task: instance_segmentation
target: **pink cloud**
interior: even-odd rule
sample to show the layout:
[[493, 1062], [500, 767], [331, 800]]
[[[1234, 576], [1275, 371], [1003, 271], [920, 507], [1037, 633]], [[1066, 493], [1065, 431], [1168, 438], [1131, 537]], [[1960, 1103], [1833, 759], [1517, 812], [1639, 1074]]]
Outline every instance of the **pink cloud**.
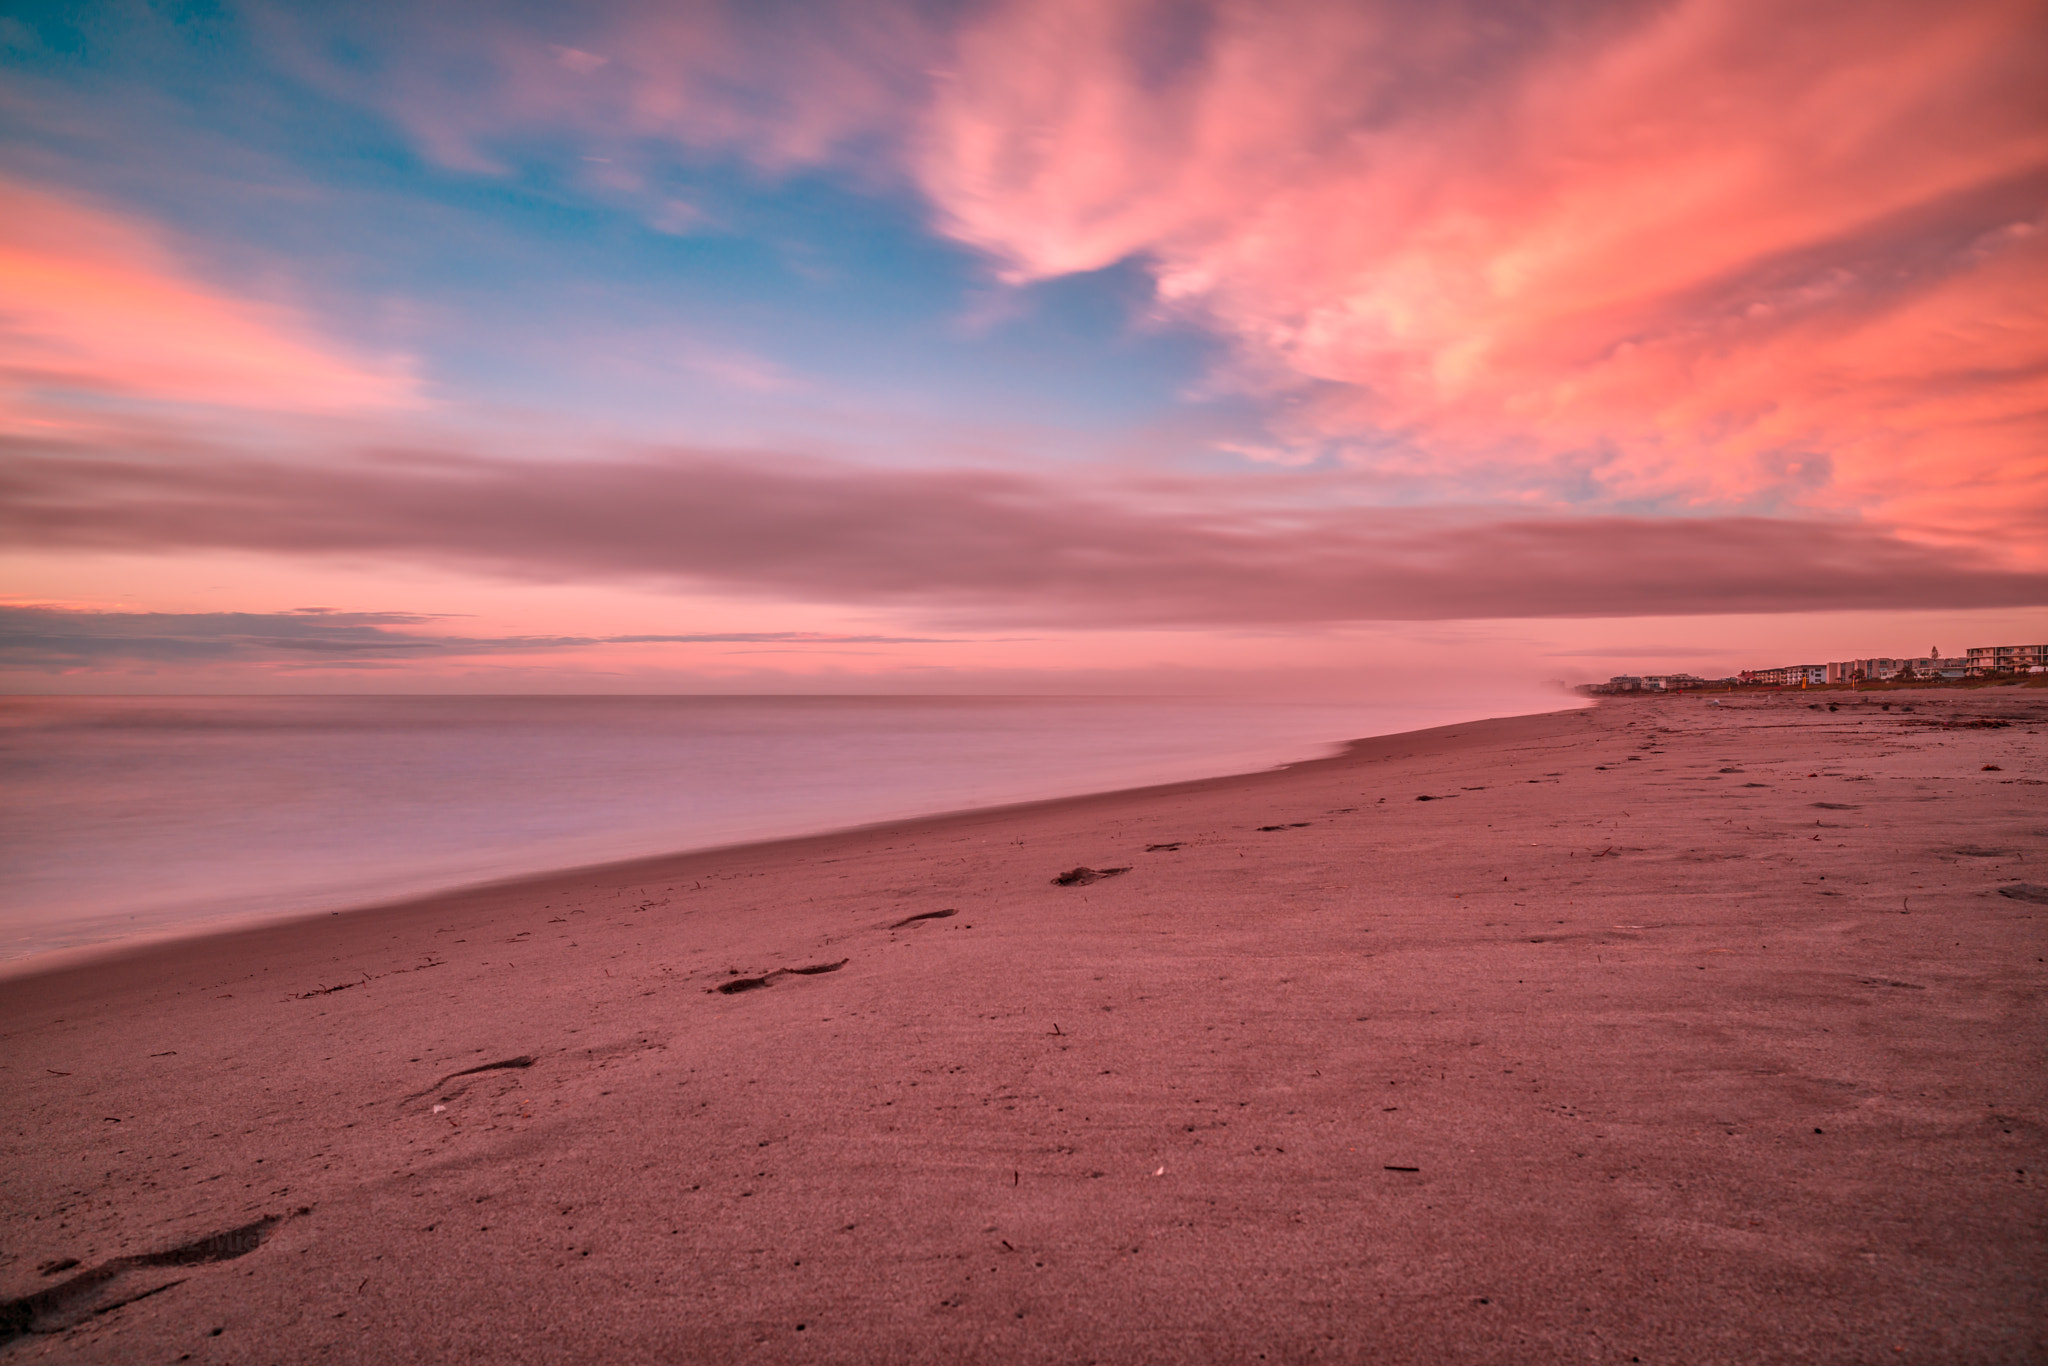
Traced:
[[1165, 302], [1209, 319], [1240, 343], [1247, 383], [1322, 386], [1285, 431], [1299, 443], [1358, 441], [1355, 459], [1477, 471], [1503, 493], [1563, 452], [1608, 447], [1621, 457], [1599, 471], [1604, 496], [1727, 504], [1767, 496], [1968, 532], [2040, 528], [2048, 503], [2048, 326], [2041, 215], [2048, 204], [2048, 133], [2035, 96], [2047, 32], [2033, 3], [1832, 3], [1792, 8], [1747, 0], [1553, 10], [1554, 23], [1494, 7], [1305, 2], [1211, 8], [1179, 64], [1159, 73], [1148, 5], [1100, 0], [1010, 0], [971, 23], [925, 118], [917, 171], [950, 232], [993, 253], [1018, 280], [1095, 268], [1137, 254], [1153, 262]]
[[178, 262], [146, 224], [18, 183], [0, 180], [0, 388], [0, 402], [16, 408], [33, 391], [85, 390], [100, 395], [273, 411], [326, 412], [404, 407], [416, 402], [414, 382], [400, 367], [357, 358], [322, 338], [299, 314], [277, 304], [235, 297], [198, 279]]
[[2048, 604], [2048, 574], [2007, 572], [1983, 552], [1925, 549], [1880, 528], [1838, 522], [1742, 517], [1670, 519], [1315, 507], [1313, 481], [1288, 487], [1293, 503], [1250, 504], [1240, 481], [1184, 481], [1080, 491], [1064, 478], [963, 470], [889, 470], [758, 452], [667, 450], [630, 459], [512, 460], [443, 451], [384, 452], [343, 464], [285, 464], [181, 449], [174, 461], [137, 457], [132, 433], [117, 449], [16, 440], [0, 470], [0, 533], [20, 549], [166, 554], [218, 550], [434, 564], [531, 581], [606, 581], [742, 592], [773, 600], [887, 607], [950, 630], [1032, 627], [1298, 626], [1347, 621], [1611, 616]]

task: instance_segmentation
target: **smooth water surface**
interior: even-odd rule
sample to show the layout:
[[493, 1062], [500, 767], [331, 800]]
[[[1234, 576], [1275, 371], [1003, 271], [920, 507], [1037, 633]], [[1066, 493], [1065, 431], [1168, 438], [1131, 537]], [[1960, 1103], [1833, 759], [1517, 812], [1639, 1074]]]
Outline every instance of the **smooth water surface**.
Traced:
[[1250, 703], [1176, 698], [688, 697], [0, 697], [0, 962], [55, 949], [332, 908], [505, 876], [966, 808], [1244, 771], [1329, 754], [1341, 740], [1470, 719], [1472, 709]]

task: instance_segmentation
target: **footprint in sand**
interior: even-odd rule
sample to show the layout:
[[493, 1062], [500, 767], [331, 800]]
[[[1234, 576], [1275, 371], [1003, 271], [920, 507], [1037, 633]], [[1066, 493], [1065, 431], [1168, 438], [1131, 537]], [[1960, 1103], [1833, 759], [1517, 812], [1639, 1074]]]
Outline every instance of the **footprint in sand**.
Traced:
[[[174, 1288], [188, 1277], [164, 1274], [172, 1269], [192, 1267], [236, 1259], [260, 1248], [280, 1219], [268, 1215], [253, 1222], [159, 1252], [120, 1257], [104, 1262], [42, 1291], [0, 1303], [0, 1345], [26, 1334], [54, 1334], [124, 1305]], [[43, 1274], [52, 1274], [79, 1265], [74, 1258], [50, 1263]], [[301, 1207], [296, 1214], [310, 1214], [310, 1207]]]

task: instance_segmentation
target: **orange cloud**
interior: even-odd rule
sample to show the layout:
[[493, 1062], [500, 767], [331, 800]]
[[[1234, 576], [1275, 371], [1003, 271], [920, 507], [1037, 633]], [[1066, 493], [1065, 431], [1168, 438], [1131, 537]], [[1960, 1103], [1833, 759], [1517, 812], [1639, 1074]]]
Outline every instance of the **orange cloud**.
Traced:
[[17, 183], [0, 180], [0, 402], [18, 409], [26, 395], [84, 391], [99, 395], [271, 411], [326, 412], [406, 406], [414, 401], [414, 382], [401, 368], [353, 358], [321, 338], [290, 308], [222, 293], [184, 270], [145, 225]]
[[964, 31], [919, 143], [918, 173], [950, 232], [991, 252], [1021, 281], [1148, 257], [1167, 303], [1208, 317], [1240, 342], [1246, 381], [1313, 392], [1286, 430], [1295, 443], [1349, 445], [1357, 459], [1475, 477], [1499, 494], [1575, 455], [1603, 497], [1847, 508], [1951, 530], [2038, 529], [2048, 508], [2047, 270], [2048, 138], [2036, 91], [2048, 28], [2034, 2], [1769, 4], [1758, 0], [1693, 0], [1647, 8], [1553, 8], [1553, 22], [1489, 8], [1344, 2], [1215, 7], [1165, 37], [1139, 0], [1010, 0]]

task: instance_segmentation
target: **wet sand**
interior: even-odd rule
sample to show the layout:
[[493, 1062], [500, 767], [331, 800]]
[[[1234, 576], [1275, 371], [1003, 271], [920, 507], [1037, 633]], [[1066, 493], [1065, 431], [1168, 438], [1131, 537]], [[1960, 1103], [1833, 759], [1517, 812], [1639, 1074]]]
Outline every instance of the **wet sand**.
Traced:
[[622, 865], [146, 949], [0, 985], [5, 1359], [87, 1361], [1827, 1361], [2016, 1362], [2048, 1359], [2048, 1077], [2042, 1066], [2048, 947], [2048, 691], [2004, 690], [1629, 701], [1358, 742], [1345, 756], [1275, 771]]

